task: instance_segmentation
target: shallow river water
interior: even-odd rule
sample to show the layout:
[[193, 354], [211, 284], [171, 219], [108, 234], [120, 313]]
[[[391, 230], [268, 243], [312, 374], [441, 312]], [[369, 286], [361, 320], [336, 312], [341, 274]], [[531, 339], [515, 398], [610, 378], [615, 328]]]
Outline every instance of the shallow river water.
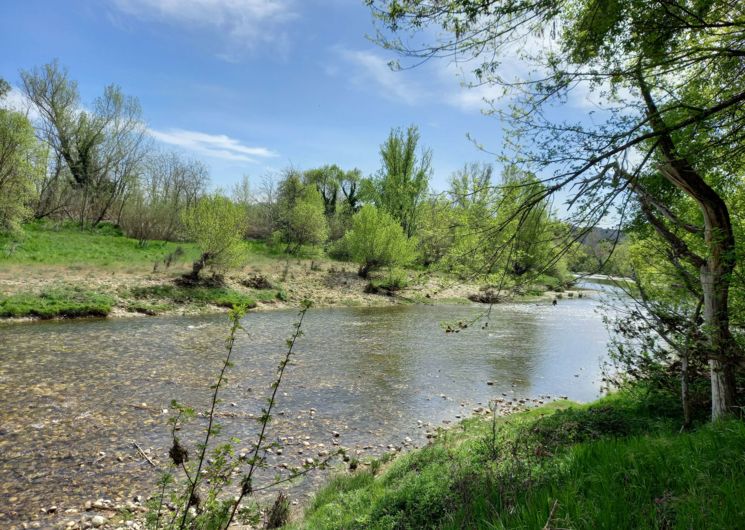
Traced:
[[[378, 454], [410, 437], [412, 446], [426, 443], [425, 431], [467, 415], [493, 397], [554, 399], [560, 396], [583, 402], [599, 396], [600, 368], [608, 339], [595, 296], [563, 300], [556, 307], [547, 302], [494, 306], [485, 329], [479, 323], [457, 333], [444, 333], [443, 321], [468, 321], [483, 312], [486, 306], [398, 306], [382, 308], [311, 309], [307, 314], [295, 356], [280, 390], [277, 421], [270, 424], [270, 438], [289, 441], [281, 460], [293, 466], [336, 442], [364, 456]], [[222, 346], [227, 330], [226, 315], [32, 323], [0, 326], [0, 528], [39, 517], [42, 509], [56, 504], [59, 513], [100, 497], [126, 500], [135, 494], [148, 495], [157, 473], [132, 444], [136, 442], [158, 465], [167, 461], [169, 404], [173, 398], [204, 410], [224, 353]], [[297, 311], [251, 312], [243, 321], [247, 332], [239, 337], [220, 415], [226, 434], [249, 440], [273, 374]], [[322, 477], [311, 478], [295, 488], [290, 494], [301, 500]], [[184, 430], [199, 431], [199, 423]]]

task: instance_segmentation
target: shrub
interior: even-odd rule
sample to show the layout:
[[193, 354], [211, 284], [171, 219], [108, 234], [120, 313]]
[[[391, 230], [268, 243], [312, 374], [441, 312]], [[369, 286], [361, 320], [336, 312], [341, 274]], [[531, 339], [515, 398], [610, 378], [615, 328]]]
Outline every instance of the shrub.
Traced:
[[351, 231], [346, 234], [344, 240], [351, 258], [360, 265], [359, 275], [366, 278], [370, 271], [383, 267], [405, 266], [415, 258], [415, 242], [407, 238], [398, 222], [389, 214], [370, 205], [365, 205], [353, 218]]
[[220, 194], [201, 198], [196, 205], [185, 210], [182, 215], [182, 222], [189, 237], [195, 241], [201, 252], [200, 256], [193, 264], [192, 271], [187, 278], [195, 282], [199, 280], [200, 274], [204, 267], [208, 266], [215, 270], [233, 267], [240, 261], [241, 253], [241, 235], [245, 227], [245, 210]]

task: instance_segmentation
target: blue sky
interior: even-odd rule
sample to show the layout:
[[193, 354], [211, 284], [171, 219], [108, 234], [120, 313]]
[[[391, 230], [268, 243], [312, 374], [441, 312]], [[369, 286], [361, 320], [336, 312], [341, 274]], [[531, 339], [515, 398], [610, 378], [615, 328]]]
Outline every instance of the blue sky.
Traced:
[[461, 87], [456, 66], [440, 61], [412, 70], [393, 72], [386, 65], [395, 56], [371, 43], [365, 36], [373, 32], [371, 15], [360, 0], [1, 0], [0, 21], [0, 76], [17, 85], [20, 71], [58, 59], [78, 82], [83, 102], [90, 102], [109, 83], [119, 84], [126, 93], [139, 98], [153, 139], [164, 147], [179, 150], [208, 164], [214, 185], [228, 188], [246, 173], [257, 186], [263, 176], [293, 166], [302, 169], [333, 163], [371, 175], [379, 166], [378, 148], [392, 127], [419, 125], [423, 144], [433, 150], [433, 188], [443, 190], [451, 173], [468, 161], [494, 161], [494, 156], [480, 151], [465, 137], [469, 133], [491, 151], [500, 151], [501, 127], [498, 120], [481, 114], [488, 91]]

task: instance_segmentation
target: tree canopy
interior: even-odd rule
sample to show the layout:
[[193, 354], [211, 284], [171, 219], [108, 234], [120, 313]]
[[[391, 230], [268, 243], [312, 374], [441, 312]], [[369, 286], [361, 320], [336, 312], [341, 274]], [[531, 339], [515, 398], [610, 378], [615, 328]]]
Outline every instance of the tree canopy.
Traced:
[[[528, 206], [556, 192], [566, 193], [573, 224], [588, 229], [610, 218], [621, 224], [637, 216], [646, 221], [666, 248], [666, 254], [676, 273], [697, 284], [703, 306], [703, 348], [711, 369], [712, 414], [715, 418], [733, 409], [735, 395], [734, 372], [743, 355], [730, 324], [729, 290], [736, 267], [737, 244], [730, 216], [729, 190], [742, 184], [745, 108], [744, 101], [745, 7], [741, 2], [684, 0], [632, 0], [620, 3], [597, 0], [527, 0], [499, 2], [460, 0], [445, 3], [420, 0], [368, 0], [379, 25], [379, 42], [416, 62], [440, 57], [471, 66], [474, 85], [498, 86], [505, 97], [489, 101], [490, 112], [502, 118], [509, 128], [503, 153], [540, 173], [544, 186], [524, 202]], [[597, 107], [593, 115], [568, 120], [550, 109], [569, 100], [587, 103], [588, 99]], [[519, 67], [505, 68], [506, 57], [518, 58]], [[421, 35], [433, 40], [421, 46]], [[699, 303], [693, 296], [689, 306]], [[576, 239], [582, 232], [567, 235]]]

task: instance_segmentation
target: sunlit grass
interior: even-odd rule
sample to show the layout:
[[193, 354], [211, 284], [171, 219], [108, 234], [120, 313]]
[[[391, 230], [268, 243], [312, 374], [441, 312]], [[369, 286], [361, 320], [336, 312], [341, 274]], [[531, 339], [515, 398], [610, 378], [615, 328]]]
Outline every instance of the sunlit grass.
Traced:
[[442, 434], [435, 443], [396, 459], [376, 475], [371, 466], [333, 478], [316, 496], [302, 520], [294, 528], [322, 529], [465, 528], [507, 529], [523, 528], [624, 529], [659, 528], [741, 528], [745, 519], [745, 480], [745, 423], [734, 420], [702, 425], [692, 433], [680, 433], [675, 403], [646, 403], [631, 395], [615, 395], [587, 406], [559, 403], [497, 421], [496, 454], [485, 449], [491, 433], [490, 420], [470, 419]]
[[114, 298], [108, 295], [80, 288], [66, 286], [49, 288], [37, 293], [25, 293], [8, 296], [0, 296], [0, 317], [36, 317], [44, 319], [63, 317], [108, 316], [115, 302]]

